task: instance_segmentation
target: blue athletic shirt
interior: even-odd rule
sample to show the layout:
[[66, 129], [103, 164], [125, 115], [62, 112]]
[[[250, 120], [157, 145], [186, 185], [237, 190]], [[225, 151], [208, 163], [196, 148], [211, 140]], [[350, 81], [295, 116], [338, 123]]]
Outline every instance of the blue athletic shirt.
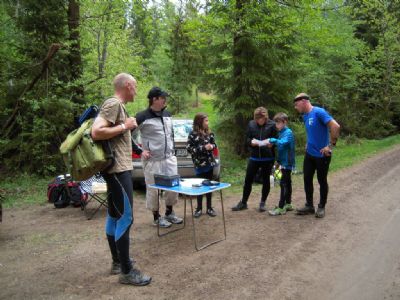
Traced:
[[303, 120], [305, 125], [307, 136], [307, 146], [306, 150], [309, 155], [316, 157], [324, 157], [320, 152], [321, 149], [329, 145], [329, 130], [327, 124], [333, 119], [331, 115], [324, 109], [319, 107], [315, 107], [308, 113], [303, 115]]

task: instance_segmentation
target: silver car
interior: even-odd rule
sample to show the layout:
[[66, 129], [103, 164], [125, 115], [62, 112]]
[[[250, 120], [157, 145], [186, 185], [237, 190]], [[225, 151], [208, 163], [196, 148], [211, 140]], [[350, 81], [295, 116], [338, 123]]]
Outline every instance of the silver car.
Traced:
[[[179, 175], [183, 178], [187, 178], [196, 177], [191, 155], [187, 152], [186, 148], [188, 136], [192, 130], [193, 120], [185, 119], [172, 119], [173, 123], [174, 136], [175, 154], [177, 158], [178, 170]], [[132, 159], [133, 165], [132, 176], [134, 184], [144, 184], [144, 177], [140, 155], [132, 153]], [[214, 169], [214, 179], [219, 181], [220, 175], [220, 157], [218, 148], [215, 148], [213, 151], [214, 156], [218, 164]], [[134, 134], [134, 139], [139, 146], [141, 143], [140, 135], [138, 131], [135, 131]]]

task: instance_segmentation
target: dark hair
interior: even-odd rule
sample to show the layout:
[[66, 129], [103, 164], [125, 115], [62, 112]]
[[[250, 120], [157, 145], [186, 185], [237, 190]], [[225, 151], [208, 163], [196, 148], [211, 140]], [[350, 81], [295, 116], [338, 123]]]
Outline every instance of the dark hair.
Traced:
[[208, 135], [210, 132], [209, 128], [205, 128], [203, 127], [203, 123], [204, 119], [208, 117], [207, 114], [203, 113], [200, 112], [195, 115], [193, 122], [193, 131], [196, 132], [201, 135]]
[[284, 112], [280, 112], [276, 114], [273, 119], [276, 122], [288, 122], [288, 118], [287, 114], [283, 113]]
[[154, 88], [151, 88], [147, 96], [147, 97], [149, 100], [149, 105], [150, 107], [153, 103], [154, 98], [165, 97], [169, 96], [169, 94], [161, 89], [162, 88], [156, 87], [152, 87]]

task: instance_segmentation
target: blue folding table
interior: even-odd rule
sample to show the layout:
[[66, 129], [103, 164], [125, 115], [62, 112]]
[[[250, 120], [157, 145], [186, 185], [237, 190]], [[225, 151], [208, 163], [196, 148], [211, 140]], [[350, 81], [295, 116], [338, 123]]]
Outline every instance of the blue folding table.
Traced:
[[[166, 191], [178, 193], [184, 195], [184, 215], [183, 226], [174, 230], [171, 230], [165, 233], [160, 234], [160, 228], [161, 227], [157, 226], [157, 233], [159, 237], [163, 236], [172, 232], [184, 229], [186, 222], [186, 200], [189, 199], [190, 200], [191, 212], [193, 228], [193, 236], [195, 248], [198, 251], [207, 247], [213, 244], [217, 243], [226, 239], [226, 230], [223, 201], [222, 190], [231, 186], [229, 183], [219, 183], [219, 185], [211, 186], [207, 186], [203, 185], [199, 187], [194, 187], [182, 185], [171, 187], [164, 186], [153, 184], [148, 185], [149, 188], [157, 189], [158, 193], [158, 200], [160, 204], [161, 191]], [[220, 239], [213, 241], [199, 247], [198, 247], [197, 243], [196, 232], [195, 224], [193, 214], [193, 208], [192, 197], [194, 196], [203, 195], [211, 192], [215, 192], [220, 191], [221, 208], [224, 233], [224, 237]]]

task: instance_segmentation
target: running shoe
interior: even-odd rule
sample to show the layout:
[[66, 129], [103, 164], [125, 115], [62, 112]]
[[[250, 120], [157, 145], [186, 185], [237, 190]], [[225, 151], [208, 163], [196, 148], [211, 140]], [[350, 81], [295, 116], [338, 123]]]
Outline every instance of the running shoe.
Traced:
[[283, 208], [275, 207], [274, 209], [269, 211], [269, 213], [268, 211], [269, 215], [274, 216], [282, 215], [286, 214], [286, 210]]

